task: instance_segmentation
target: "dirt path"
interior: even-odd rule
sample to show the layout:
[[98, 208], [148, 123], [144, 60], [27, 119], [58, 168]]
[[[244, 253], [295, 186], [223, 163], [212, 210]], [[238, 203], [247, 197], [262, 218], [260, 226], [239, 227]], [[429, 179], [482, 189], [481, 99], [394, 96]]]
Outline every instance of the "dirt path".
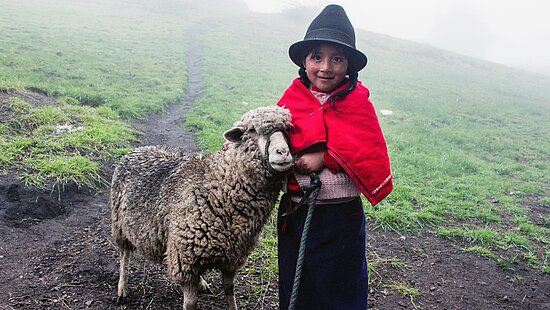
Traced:
[[[2, 176], [0, 182], [0, 309], [115, 309], [116, 285], [118, 277], [118, 254], [110, 240], [110, 212], [108, 204], [108, 190], [96, 193], [70, 186], [61, 194], [26, 189], [12, 176]], [[550, 309], [550, 277], [521, 265], [513, 266], [514, 270], [505, 271], [492, 260], [480, 258], [460, 250], [460, 246], [427, 233], [401, 236], [396, 233], [368, 230], [368, 247], [380, 256], [386, 258], [396, 257], [403, 261], [403, 266], [382, 265], [374, 276], [383, 282], [373, 287], [369, 300], [370, 309]], [[200, 94], [201, 85], [200, 66], [200, 48], [190, 36], [190, 51], [188, 55], [189, 80], [187, 94], [180, 104], [169, 107], [168, 113], [151, 117], [137, 126], [143, 133], [144, 144], [165, 144], [182, 147], [192, 151], [198, 151], [193, 134], [181, 129], [185, 113]], [[139, 258], [133, 258], [130, 268], [130, 290], [129, 303], [119, 309], [179, 309], [182, 303], [182, 296], [177, 287], [169, 282], [162, 266], [149, 263]], [[245, 309], [277, 309], [277, 281], [267, 282], [255, 273], [247, 274], [239, 273], [236, 285], [237, 297]], [[201, 295], [199, 302], [200, 309], [226, 309], [217, 273], [211, 273], [206, 276], [212, 282], [214, 295]], [[420, 290], [420, 296], [412, 300], [387, 287], [393, 284], [405, 284]]]
[[202, 86], [201, 63], [201, 54], [202, 46], [199, 40], [196, 40], [197, 32], [191, 29], [187, 38], [187, 46], [189, 46], [189, 50], [186, 57], [187, 61], [187, 74], [188, 78], [187, 83], [187, 88], [183, 99], [177, 104], [167, 107], [167, 112], [149, 116], [146, 121], [136, 123], [136, 128], [144, 134], [141, 138], [143, 145], [151, 145], [162, 144], [174, 147], [183, 147], [190, 152], [198, 152], [201, 150], [197, 147], [194, 134], [187, 130], [183, 130], [182, 126], [186, 113], [190, 108], [195, 100], [199, 98]]

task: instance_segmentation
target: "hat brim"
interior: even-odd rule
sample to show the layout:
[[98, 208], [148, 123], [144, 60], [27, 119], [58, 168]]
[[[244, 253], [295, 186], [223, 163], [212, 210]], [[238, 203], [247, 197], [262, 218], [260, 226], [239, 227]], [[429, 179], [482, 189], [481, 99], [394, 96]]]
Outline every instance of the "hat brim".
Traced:
[[292, 61], [299, 67], [303, 66], [303, 62], [309, 51], [315, 46], [323, 42], [328, 42], [336, 44], [344, 48], [349, 59], [348, 60], [353, 67], [357, 72], [363, 69], [366, 65], [368, 61], [367, 56], [358, 50], [350, 46], [343, 44], [339, 41], [327, 39], [318, 40], [316, 39], [307, 40], [299, 41], [291, 45], [289, 49], [289, 55]]

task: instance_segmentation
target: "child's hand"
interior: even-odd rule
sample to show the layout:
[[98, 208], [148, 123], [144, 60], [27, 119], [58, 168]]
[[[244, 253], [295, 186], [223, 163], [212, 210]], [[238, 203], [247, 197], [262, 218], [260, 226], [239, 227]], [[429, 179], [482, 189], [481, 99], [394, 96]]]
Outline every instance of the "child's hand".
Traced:
[[312, 172], [316, 172], [320, 170], [325, 167], [324, 160], [324, 151], [321, 152], [307, 153], [301, 156], [296, 160], [295, 164], [295, 168], [298, 173], [304, 174], [308, 174]]

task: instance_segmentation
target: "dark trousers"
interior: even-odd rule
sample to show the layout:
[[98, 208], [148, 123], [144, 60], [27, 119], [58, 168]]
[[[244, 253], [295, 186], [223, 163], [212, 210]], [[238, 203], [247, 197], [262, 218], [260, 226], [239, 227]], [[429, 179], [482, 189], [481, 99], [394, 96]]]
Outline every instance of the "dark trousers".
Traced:
[[[297, 301], [296, 309], [332, 310], [337, 309], [354, 310], [367, 309], [368, 289], [368, 274], [365, 254], [366, 242], [365, 219], [361, 200], [358, 198], [350, 202], [316, 206], [309, 229], [301, 278]], [[279, 274], [279, 295], [280, 309], [287, 309], [289, 304], [294, 280], [294, 276], [302, 232], [307, 212], [307, 206], [303, 206], [294, 213], [285, 217], [281, 216], [285, 204], [282, 200], [278, 216], [278, 252]], [[288, 199], [285, 194], [282, 199]]]

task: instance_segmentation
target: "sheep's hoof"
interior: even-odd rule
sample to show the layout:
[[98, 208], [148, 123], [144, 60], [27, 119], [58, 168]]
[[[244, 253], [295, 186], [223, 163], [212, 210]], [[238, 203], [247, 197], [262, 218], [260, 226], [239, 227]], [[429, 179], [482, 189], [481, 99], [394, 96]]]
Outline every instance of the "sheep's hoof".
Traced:
[[116, 302], [117, 305], [123, 305], [125, 303], [126, 299], [124, 296], [118, 296]]

